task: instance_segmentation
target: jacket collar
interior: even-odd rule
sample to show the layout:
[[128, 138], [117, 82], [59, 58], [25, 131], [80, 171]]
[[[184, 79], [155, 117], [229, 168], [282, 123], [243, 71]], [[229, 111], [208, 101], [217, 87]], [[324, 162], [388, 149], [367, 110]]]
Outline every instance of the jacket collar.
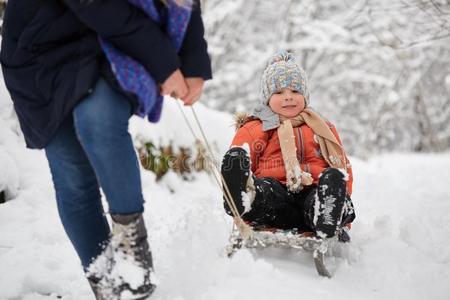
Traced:
[[279, 127], [280, 123], [279, 115], [273, 112], [270, 108], [270, 107], [261, 103], [253, 110], [252, 115], [253, 116], [261, 120], [263, 124], [263, 131], [266, 131], [277, 128]]

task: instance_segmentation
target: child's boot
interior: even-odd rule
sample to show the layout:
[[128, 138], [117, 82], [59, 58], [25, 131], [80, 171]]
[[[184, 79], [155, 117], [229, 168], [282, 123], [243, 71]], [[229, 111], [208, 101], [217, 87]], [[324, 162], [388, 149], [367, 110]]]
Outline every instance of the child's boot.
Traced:
[[[240, 147], [234, 147], [227, 151], [222, 162], [221, 172], [226, 184], [224, 187], [224, 193], [226, 193], [226, 188], [227, 187], [237, 208], [239, 215], [247, 212], [251, 209], [251, 205], [255, 196], [253, 179], [250, 168], [250, 157], [246, 150]], [[232, 215], [230, 208], [226, 200], [224, 204], [225, 209], [228, 214]], [[224, 196], [225, 201], [225, 195]]]
[[345, 225], [352, 223], [356, 216], [354, 210], [353, 204], [350, 197], [348, 196], [347, 195], [345, 202], [342, 215], [341, 228], [338, 232], [338, 238], [340, 242], [350, 242], [351, 239], [349, 233], [349, 229], [350, 228]]

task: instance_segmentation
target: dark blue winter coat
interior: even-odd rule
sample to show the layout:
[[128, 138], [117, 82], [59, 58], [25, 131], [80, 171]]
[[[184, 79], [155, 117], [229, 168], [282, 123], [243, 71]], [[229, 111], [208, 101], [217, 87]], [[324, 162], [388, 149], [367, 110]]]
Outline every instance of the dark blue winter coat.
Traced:
[[[186, 77], [201, 77], [205, 79], [211, 79], [211, 69], [200, 11], [199, 4], [194, 7], [182, 47], [178, 55], [162, 29], [140, 10], [125, 0], [9, 0], [5, 11], [0, 58], [5, 82], [11, 96], [28, 148], [44, 148], [56, 132], [62, 122], [73, 109], [78, 102], [91, 92], [94, 85], [100, 76], [104, 76], [115, 88], [120, 89], [114, 78], [108, 63], [98, 41], [98, 35], [107, 40], [124, 53], [135, 59], [145, 67], [157, 82], [162, 83], [178, 67]], [[154, 0], [161, 13], [165, 13], [165, 7], [160, 1]], [[133, 104], [135, 100], [132, 95], [128, 95]]]

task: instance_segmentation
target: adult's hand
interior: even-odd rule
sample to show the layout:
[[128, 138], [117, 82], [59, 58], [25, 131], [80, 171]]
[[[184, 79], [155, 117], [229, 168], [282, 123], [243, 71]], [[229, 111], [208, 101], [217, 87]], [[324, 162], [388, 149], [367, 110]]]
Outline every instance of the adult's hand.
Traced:
[[181, 97], [181, 98], [185, 105], [193, 105], [200, 97], [202, 93], [204, 84], [204, 79], [200, 77], [189, 77], [184, 79], [188, 88], [188, 92], [185, 97]]
[[169, 95], [175, 98], [183, 99], [188, 93], [188, 88], [187, 86], [183, 75], [179, 69], [178, 69], [172, 73], [164, 82], [161, 87], [161, 94], [164, 95]]

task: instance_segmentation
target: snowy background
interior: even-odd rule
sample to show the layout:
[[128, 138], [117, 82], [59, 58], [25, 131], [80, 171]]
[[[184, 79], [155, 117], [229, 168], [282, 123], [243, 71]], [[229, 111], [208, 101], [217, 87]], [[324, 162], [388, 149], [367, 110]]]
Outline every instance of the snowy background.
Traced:
[[[450, 49], [449, 36], [450, 2], [446, 0], [305, 1], [207, 0], [204, 4], [204, 16], [213, 64], [215, 80], [208, 82], [202, 104], [196, 104], [195, 108], [208, 137], [214, 144], [218, 160], [226, 150], [233, 134], [232, 112], [250, 110], [258, 98], [258, 78], [268, 56], [280, 48], [293, 50], [309, 74], [312, 92], [312, 104], [336, 125], [351, 155], [355, 178], [353, 198], [357, 214], [351, 233], [353, 240], [332, 263], [334, 275], [332, 279], [318, 277], [310, 253], [275, 249], [253, 252], [242, 250], [230, 260], [223, 254], [231, 228], [230, 218], [223, 213], [221, 194], [214, 180], [206, 173], [197, 173], [187, 182], [171, 171], [156, 183], [154, 173], [141, 169], [146, 209], [145, 214], [159, 285], [152, 299], [168, 300], [279, 299], [450, 299], [450, 293], [450, 135]], [[34, 299], [57, 299], [59, 294], [65, 300], [93, 299], [77, 257], [59, 222], [49, 170], [43, 151], [26, 150], [8, 93], [0, 79], [0, 190], [8, 200], [0, 206], [0, 300]], [[154, 125], [133, 117], [129, 126], [137, 147], [148, 140], [158, 145], [193, 146], [193, 139], [174, 100], [167, 98], [161, 123]], [[185, 112], [193, 125], [192, 112], [186, 108]]]
[[259, 99], [259, 79], [268, 56], [280, 49], [288, 49], [297, 55], [299, 61], [310, 77], [311, 105], [333, 121], [339, 129], [348, 152], [359, 157], [368, 157], [381, 151], [442, 151], [450, 149], [450, 0], [284, 0], [280, 1], [246, 0], [204, 0], [204, 15], [209, 46], [213, 61], [214, 80], [207, 87], [205, 101], [212, 107], [229, 111], [251, 109]]

